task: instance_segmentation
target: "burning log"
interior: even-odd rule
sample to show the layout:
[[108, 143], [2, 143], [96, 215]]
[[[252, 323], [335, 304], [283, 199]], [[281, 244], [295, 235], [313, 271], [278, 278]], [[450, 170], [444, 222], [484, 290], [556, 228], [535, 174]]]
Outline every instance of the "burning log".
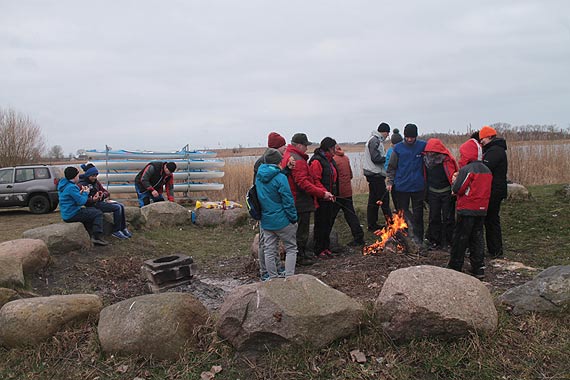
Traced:
[[376, 242], [363, 248], [363, 255], [376, 255], [389, 252], [400, 253], [417, 254], [420, 252], [420, 248], [408, 235], [408, 224], [406, 221], [402, 211], [401, 211], [397, 214], [396, 214], [389, 220], [387, 225], [383, 228], [374, 232], [374, 234], [380, 238]]

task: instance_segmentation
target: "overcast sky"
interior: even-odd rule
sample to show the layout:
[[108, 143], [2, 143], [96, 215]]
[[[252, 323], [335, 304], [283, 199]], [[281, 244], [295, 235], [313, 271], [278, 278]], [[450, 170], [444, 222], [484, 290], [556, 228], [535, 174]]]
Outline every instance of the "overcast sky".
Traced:
[[115, 149], [175, 150], [188, 143], [193, 149], [265, 145], [268, 132], [277, 131], [289, 140], [294, 132], [304, 132], [315, 142], [328, 135], [340, 141], [364, 141], [382, 120], [400, 129], [409, 121], [417, 124], [421, 132], [466, 131], [469, 124], [476, 128], [489, 123], [570, 125], [570, 0], [410, 1], [248, 1], [170, 1], [0, 0], [0, 107], [14, 109], [32, 118], [43, 130], [48, 146], [61, 145], [67, 154], [83, 148], [104, 149], [106, 143]]

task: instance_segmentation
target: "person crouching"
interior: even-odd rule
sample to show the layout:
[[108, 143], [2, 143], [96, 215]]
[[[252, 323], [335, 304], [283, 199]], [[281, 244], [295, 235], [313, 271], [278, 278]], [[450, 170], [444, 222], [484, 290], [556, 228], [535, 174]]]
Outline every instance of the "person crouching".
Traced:
[[279, 238], [283, 243], [286, 253], [285, 266], [285, 276], [294, 276], [297, 252], [296, 236], [298, 219], [294, 199], [287, 178], [281, 171], [280, 163], [282, 159], [282, 155], [278, 150], [271, 148], [266, 153], [264, 163], [260, 165], [255, 179], [256, 188], [262, 211], [261, 220], [261, 226], [264, 232], [264, 256], [266, 268], [270, 279], [278, 277], [276, 258], [279, 257], [278, 246]]

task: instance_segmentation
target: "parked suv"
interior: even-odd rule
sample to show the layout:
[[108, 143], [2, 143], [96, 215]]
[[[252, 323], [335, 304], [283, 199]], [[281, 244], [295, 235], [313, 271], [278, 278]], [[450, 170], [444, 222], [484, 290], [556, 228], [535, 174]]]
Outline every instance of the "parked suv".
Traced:
[[7, 207], [18, 206], [29, 207], [30, 211], [35, 214], [41, 214], [54, 211], [58, 205], [58, 197], [57, 184], [62, 175], [61, 169], [54, 166], [44, 165], [30, 165], [28, 166], [18, 166], [14, 167], [0, 168], [0, 207]]

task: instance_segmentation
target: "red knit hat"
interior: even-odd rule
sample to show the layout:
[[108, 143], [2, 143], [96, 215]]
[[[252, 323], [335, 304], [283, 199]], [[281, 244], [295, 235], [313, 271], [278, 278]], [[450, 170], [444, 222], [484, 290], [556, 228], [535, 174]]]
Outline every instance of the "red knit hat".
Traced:
[[285, 145], [286, 145], [286, 141], [284, 137], [283, 137], [279, 134], [275, 132], [271, 132], [268, 136], [268, 147], [271, 148], [277, 149]]
[[479, 138], [482, 139], [487, 137], [496, 136], [497, 134], [496, 130], [493, 128], [489, 126], [483, 126], [479, 132]]
[[460, 146], [459, 150], [460, 154], [459, 167], [461, 168], [473, 161], [478, 161], [482, 160], [482, 150], [480, 144], [474, 139], [470, 139]]

